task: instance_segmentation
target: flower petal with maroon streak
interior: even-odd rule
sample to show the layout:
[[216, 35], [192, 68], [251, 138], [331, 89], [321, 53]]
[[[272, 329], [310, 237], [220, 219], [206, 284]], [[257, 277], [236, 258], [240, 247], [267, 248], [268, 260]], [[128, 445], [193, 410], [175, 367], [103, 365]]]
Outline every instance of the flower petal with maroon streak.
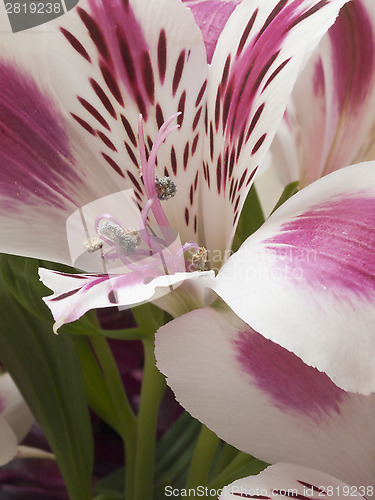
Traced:
[[276, 211], [257, 232], [250, 236], [238, 251], [228, 261], [219, 274], [213, 288], [240, 317], [263, 335], [297, 354], [307, 363], [327, 373], [335, 383], [344, 389], [367, 394], [375, 391], [375, 369], [373, 361], [375, 352], [375, 340], [370, 326], [375, 320], [375, 166], [373, 161], [339, 170], [317, 181], [301, 191]]
[[117, 275], [111, 275], [105, 274], [101, 275], [67, 274], [41, 268], [39, 272], [41, 280], [47, 287], [54, 291], [54, 294], [43, 299], [50, 309], [55, 320], [54, 333], [64, 324], [75, 321], [91, 309], [109, 307], [132, 307], [148, 301], [157, 299], [179, 286], [186, 279], [196, 280], [202, 275], [210, 275], [210, 272], [183, 272], [167, 275], [161, 270], [157, 268], [150, 270], [140, 269], [136, 272], [130, 272]]
[[257, 169], [266, 154], [284, 112], [288, 98], [301, 67], [321, 38], [334, 21], [340, 8], [346, 1], [282, 0], [275, 4], [274, 0], [263, 0], [259, 2], [244, 0], [233, 13], [221, 35], [210, 68], [208, 94], [208, 118], [206, 126], [206, 145], [204, 163], [204, 180], [201, 192], [202, 203], [205, 207], [203, 218], [204, 245], [210, 249], [224, 250], [230, 246], [243, 203]]
[[[158, 368], [166, 375], [168, 384], [174, 391], [177, 399], [188, 411], [228, 443], [268, 463], [284, 461], [321, 469], [353, 486], [374, 484], [375, 470], [374, 456], [375, 448], [375, 423], [373, 417], [375, 406], [375, 395], [365, 396], [345, 392], [333, 384], [326, 374], [306, 365], [294, 354], [266, 339], [229, 311], [207, 308], [191, 312], [172, 321], [159, 329], [156, 335], [156, 356]], [[297, 332], [303, 337], [303, 323]]]

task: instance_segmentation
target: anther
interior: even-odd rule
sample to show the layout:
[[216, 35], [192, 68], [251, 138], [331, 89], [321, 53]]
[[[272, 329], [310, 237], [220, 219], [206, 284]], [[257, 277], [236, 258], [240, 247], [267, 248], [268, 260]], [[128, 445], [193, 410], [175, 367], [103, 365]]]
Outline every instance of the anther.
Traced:
[[167, 200], [175, 196], [177, 190], [177, 186], [171, 178], [167, 176], [159, 178], [156, 174], [155, 176], [155, 183], [157, 194], [158, 200]]
[[134, 254], [141, 240], [139, 232], [135, 230], [129, 229], [124, 230], [120, 225], [112, 221], [108, 220], [105, 220], [100, 222], [97, 230], [99, 235], [105, 239], [106, 239], [118, 246], [120, 251], [125, 255]]
[[204, 271], [206, 262], [207, 262], [207, 252], [206, 248], [202, 247], [199, 247], [198, 251], [193, 255], [192, 260], [192, 264], [194, 268], [200, 271]]
[[87, 252], [92, 253], [93, 253], [99, 250], [103, 247], [103, 242], [98, 238], [90, 238], [92, 239], [88, 239], [83, 242], [83, 246]]

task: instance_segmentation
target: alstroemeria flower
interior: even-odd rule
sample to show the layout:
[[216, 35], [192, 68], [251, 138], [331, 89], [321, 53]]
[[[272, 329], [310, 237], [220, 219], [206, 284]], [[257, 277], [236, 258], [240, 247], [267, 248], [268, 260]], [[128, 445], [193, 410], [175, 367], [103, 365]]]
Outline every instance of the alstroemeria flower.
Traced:
[[[2, 251], [70, 263], [65, 226], [69, 215], [97, 199], [132, 187], [139, 210], [140, 225], [147, 230], [148, 223], [175, 229], [188, 248], [205, 248], [209, 254], [206, 269], [220, 266], [229, 250], [242, 205], [255, 173], [271, 142], [298, 72], [333, 21], [345, 0], [281, 0], [243, 1], [234, 11], [217, 42], [211, 65], [208, 65], [204, 41], [191, 11], [178, 0], [145, 1], [87, 0], [64, 16], [59, 27], [53, 21], [40, 28], [40, 33], [1, 35], [0, 77], [7, 82], [0, 93], [0, 157], [2, 172], [0, 179], [2, 239]], [[114, 275], [66, 275], [47, 270], [40, 271], [44, 283], [56, 293], [46, 300], [56, 320], [55, 328], [79, 317], [91, 308], [135, 304], [153, 298], [156, 287], [170, 287], [188, 278], [195, 280], [204, 272], [179, 272], [167, 277], [160, 271], [149, 278], [147, 265], [131, 273]], [[118, 258], [123, 235], [134, 235], [138, 227], [124, 228], [109, 206], [108, 211], [97, 214], [93, 229], [107, 242], [112, 238], [113, 248], [105, 255]], [[171, 178], [178, 192], [171, 200], [160, 201], [156, 193], [156, 181]], [[189, 308], [202, 304], [188, 289], [176, 303], [189, 299]], [[170, 133], [164, 129], [176, 123], [180, 128]], [[135, 208], [124, 205], [122, 215]], [[101, 243], [92, 243], [92, 249], [99, 249]], [[178, 304], [177, 313], [188, 309]]]
[[300, 180], [303, 187], [322, 176], [348, 165], [375, 159], [374, 115], [375, 103], [375, 3], [371, 0], [353, 0], [342, 9], [337, 20], [324, 38], [303, 72], [298, 79], [285, 115], [271, 149], [273, 153], [273, 163], [283, 183]]
[[[321, 470], [352, 486], [375, 486], [375, 393], [368, 396], [347, 392], [336, 386], [327, 375], [306, 364], [295, 354], [266, 338], [240, 319], [228, 308], [202, 308], [188, 313], [172, 321], [159, 329], [156, 336], [156, 350], [157, 366], [167, 376], [167, 382], [184, 408], [229, 444], [268, 463], [287, 462]], [[354, 322], [361, 319], [354, 300], [348, 302], [342, 287], [320, 287], [320, 292], [311, 297], [311, 291], [300, 275], [304, 271], [309, 282], [314, 285], [319, 274], [314, 275], [309, 264], [300, 263], [300, 270], [286, 257], [282, 266], [252, 268], [251, 273], [259, 289], [260, 301], [251, 293], [247, 305], [249, 314], [261, 306], [267, 312], [270, 323], [280, 316], [279, 310], [274, 316], [272, 307], [259, 305], [265, 298], [266, 290], [259, 287], [259, 277], [274, 272], [273, 289], [268, 280], [267, 294], [278, 294], [285, 317], [296, 320], [290, 334], [307, 343], [305, 334], [309, 327], [308, 307], [301, 309], [297, 295], [309, 294], [311, 307], [320, 306], [321, 321], [331, 306], [328, 296], [336, 295], [341, 304], [341, 309], [337, 311], [337, 320], [353, 323], [352, 330], [362, 327]], [[251, 243], [260, 254], [276, 243], [274, 232], [276, 222], [269, 219], [256, 242], [256, 235]], [[313, 229], [306, 211], [304, 217], [292, 217], [292, 221], [306, 224], [307, 233], [319, 240], [319, 233]], [[361, 367], [347, 362], [348, 376], [355, 378]], [[370, 343], [373, 321], [367, 320], [368, 340], [365, 346], [373, 353]], [[327, 204], [321, 203], [321, 217], [328, 220]], [[280, 253], [275, 250], [268, 260], [273, 264], [277, 263]], [[331, 320], [324, 331], [329, 340], [330, 329], [335, 330], [335, 324]], [[320, 258], [329, 259], [331, 254], [327, 253], [311, 262], [319, 265]], [[337, 268], [337, 273], [341, 273], [341, 284], [345, 282], [344, 270]], [[284, 212], [284, 228], [292, 226]], [[326, 273], [328, 280], [332, 279], [332, 266]], [[320, 324], [316, 324], [315, 333], [319, 335]], [[289, 292], [295, 287], [295, 296], [290, 297]], [[374, 173], [374, 165], [369, 165], [368, 170]], [[247, 270], [244, 263], [241, 273], [246, 274]], [[281, 293], [277, 283], [285, 285]], [[287, 294], [288, 304], [283, 299], [282, 294]], [[285, 245], [280, 244], [277, 248], [284, 251]], [[233, 289], [238, 278], [238, 274], [234, 279]], [[353, 314], [353, 319], [348, 319], [347, 314]], [[322, 180], [328, 181], [332, 174]], [[307, 188], [306, 199], [311, 189]], [[290, 278], [284, 273], [290, 271]], [[303, 190], [298, 198], [303, 198]], [[241, 279], [238, 286], [241, 292]]]
[[309, 468], [283, 463], [281, 463], [270, 467], [256, 476], [252, 476], [235, 481], [224, 488], [218, 500], [236, 500], [240, 498], [272, 500], [281, 500], [287, 497], [303, 500], [322, 498], [330, 498], [336, 500], [347, 498], [366, 499], [371, 498], [374, 494], [374, 487], [362, 485], [360, 486], [351, 486], [327, 474]]

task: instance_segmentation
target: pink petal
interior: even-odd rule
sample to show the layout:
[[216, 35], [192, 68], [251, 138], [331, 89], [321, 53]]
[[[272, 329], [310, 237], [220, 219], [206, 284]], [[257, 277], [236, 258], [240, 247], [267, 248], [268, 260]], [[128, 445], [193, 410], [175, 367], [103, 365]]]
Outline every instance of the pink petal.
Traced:
[[337, 385], [345, 389], [367, 394], [375, 390], [375, 371], [373, 360], [375, 349], [375, 340], [370, 327], [374, 320], [375, 280], [374, 270], [375, 258], [375, 192], [373, 187], [375, 178], [374, 164], [370, 162], [342, 169], [312, 184], [286, 202], [257, 232], [253, 234], [229, 260], [218, 275], [214, 289], [241, 318], [267, 338], [294, 352], [307, 363], [327, 373]]
[[[375, 464], [372, 458], [375, 451], [374, 423], [375, 395], [365, 396], [348, 393], [335, 386], [327, 375], [305, 364], [294, 354], [266, 339], [239, 319], [230, 311], [207, 308], [191, 312], [169, 323], [158, 330], [156, 337], [156, 355], [158, 368], [166, 375], [168, 383], [175, 393], [177, 399], [188, 411], [228, 443], [268, 463], [283, 461], [320, 469], [351, 485], [374, 485]], [[303, 337], [304, 329], [302, 324], [297, 332]]]

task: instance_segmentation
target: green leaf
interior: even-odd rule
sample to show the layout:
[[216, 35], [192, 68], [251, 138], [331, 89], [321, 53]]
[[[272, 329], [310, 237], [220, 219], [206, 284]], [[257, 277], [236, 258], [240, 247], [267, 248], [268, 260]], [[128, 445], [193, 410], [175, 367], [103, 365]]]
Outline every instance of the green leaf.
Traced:
[[237, 251], [244, 241], [252, 234], [263, 224], [265, 220], [261, 205], [254, 185], [253, 184], [248, 194], [242, 210], [236, 231], [232, 247], [233, 252]]
[[[53, 335], [50, 324], [34, 313], [33, 307], [38, 308], [38, 301], [31, 291], [37, 288], [29, 278], [29, 272], [33, 261], [26, 262], [22, 259], [9, 257], [2, 259], [0, 271], [1, 280], [0, 287], [1, 320], [0, 327], [0, 359], [12, 376], [43, 430], [55, 456], [65, 481], [71, 500], [87, 500], [91, 498], [90, 486], [93, 462], [93, 446], [90, 421], [82, 373], [77, 354], [70, 335], [62, 335], [57, 336]], [[10, 276], [17, 277], [17, 282], [12, 282], [14, 294], [21, 298], [21, 304], [7, 291]], [[22, 269], [28, 274], [23, 276]]]
[[291, 197], [298, 192], [299, 181], [295, 181], [290, 183], [284, 188], [284, 189], [278, 201], [272, 211], [271, 214], [275, 212], [281, 205]]

